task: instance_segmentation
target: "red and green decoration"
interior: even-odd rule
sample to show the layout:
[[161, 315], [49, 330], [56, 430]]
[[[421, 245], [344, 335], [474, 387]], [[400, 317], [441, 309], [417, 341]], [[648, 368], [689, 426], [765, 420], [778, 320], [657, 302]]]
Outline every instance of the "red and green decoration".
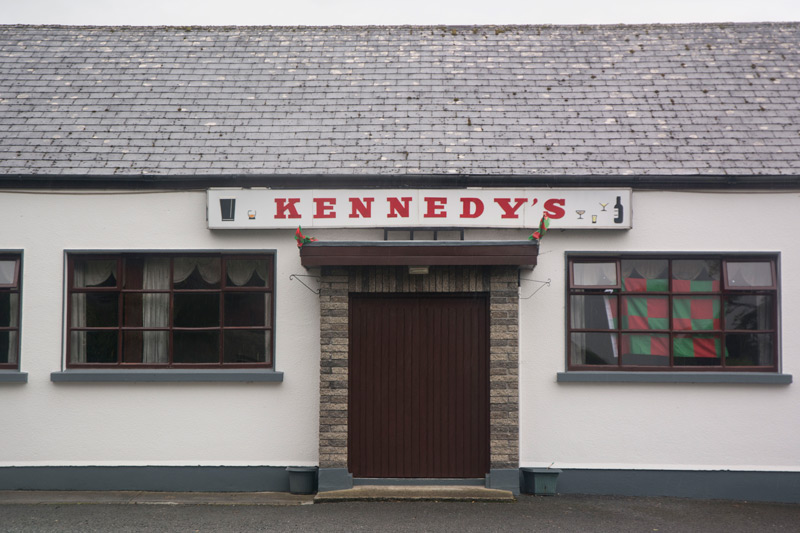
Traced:
[[650, 279], [630, 277], [628, 278], [624, 278], [623, 282], [624, 292], [667, 292], [669, 284], [667, 279], [661, 278], [654, 278]]
[[622, 318], [622, 329], [641, 330], [667, 330], [669, 326], [668, 307], [669, 303], [667, 297], [663, 296], [624, 296], [622, 301], [623, 305]]
[[318, 240], [312, 237], [308, 237], [303, 234], [299, 225], [298, 227], [295, 236], [297, 243], [298, 248], [302, 248], [303, 245], [311, 242], [315, 242]]
[[541, 240], [545, 233], [549, 229], [550, 223], [550, 219], [547, 213], [544, 213], [540, 221], [538, 229], [533, 232], [528, 239], [537, 242]]
[[720, 289], [720, 282], [717, 280], [683, 280], [673, 279], [672, 281], [673, 291], [678, 292], [718, 292]]
[[622, 350], [624, 354], [633, 354], [669, 357], [669, 336], [665, 334], [624, 334], [622, 337]]
[[[622, 353], [669, 357], [669, 339], [670, 317], [669, 300], [666, 295], [646, 295], [640, 293], [667, 291], [668, 279], [625, 278], [623, 282], [624, 291], [639, 295], [622, 295], [621, 328], [628, 330], [640, 330], [641, 333], [630, 332], [622, 335]], [[686, 333], [675, 333], [672, 340], [673, 356], [677, 358], [720, 358], [723, 351], [719, 334], [704, 333], [721, 330], [721, 307], [719, 297], [710, 295], [687, 295], [672, 297], [672, 330]], [[683, 292], [711, 292], [719, 287], [719, 281], [695, 281], [673, 280], [673, 288]]]
[[700, 331], [719, 330], [721, 327], [720, 312], [720, 303], [719, 298], [712, 296], [703, 296], [681, 297], [677, 296], [673, 298], [673, 329], [677, 330], [696, 331]]
[[706, 335], [676, 335], [673, 341], [674, 357], [699, 358], [720, 358], [722, 351], [721, 339], [716, 335], [704, 334]]

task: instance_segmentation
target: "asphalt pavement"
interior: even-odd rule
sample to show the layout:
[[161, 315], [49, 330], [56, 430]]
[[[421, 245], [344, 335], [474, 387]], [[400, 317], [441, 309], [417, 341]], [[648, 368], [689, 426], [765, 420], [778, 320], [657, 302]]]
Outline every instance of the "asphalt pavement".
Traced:
[[352, 502], [312, 504], [310, 498], [298, 498], [294, 501], [259, 499], [249, 495], [237, 499], [234, 495], [198, 503], [198, 495], [185, 498], [142, 497], [123, 503], [100, 503], [87, 497], [43, 503], [26, 503], [22, 497], [11, 503], [8, 497], [0, 499], [0, 532], [110, 532], [171, 531], [197, 533], [203, 532], [298, 531], [374, 531], [387, 532], [426, 531], [483, 532], [487, 531], [576, 532], [736, 532], [800, 531], [800, 505], [734, 501], [564, 495], [549, 497], [521, 495], [515, 503], [452, 502]]

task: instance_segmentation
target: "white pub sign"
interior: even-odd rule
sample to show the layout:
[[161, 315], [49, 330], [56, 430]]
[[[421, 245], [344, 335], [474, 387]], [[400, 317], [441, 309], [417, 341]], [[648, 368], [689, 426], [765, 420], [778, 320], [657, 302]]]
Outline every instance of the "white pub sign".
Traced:
[[544, 212], [549, 216], [551, 229], [631, 229], [631, 189], [500, 189], [486, 188], [464, 189], [268, 189], [214, 188], [207, 191], [207, 216], [209, 229], [232, 229], [331, 228], [443, 227], [454, 228], [537, 228]]

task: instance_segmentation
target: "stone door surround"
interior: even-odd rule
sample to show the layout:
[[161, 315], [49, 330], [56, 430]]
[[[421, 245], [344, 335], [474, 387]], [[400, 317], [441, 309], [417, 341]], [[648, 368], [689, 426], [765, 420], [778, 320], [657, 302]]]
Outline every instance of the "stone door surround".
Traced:
[[[518, 268], [513, 266], [432, 266], [428, 275], [409, 275], [407, 267], [322, 267], [320, 285], [320, 339], [321, 343], [319, 440], [320, 490], [346, 488], [348, 456], [347, 440], [348, 406], [348, 341], [349, 293], [408, 293], [485, 292], [489, 294], [490, 340], [490, 463], [493, 477], [497, 480], [503, 477], [510, 483], [518, 473], [519, 452], [518, 359]], [[486, 482], [491, 486], [500, 486], [495, 482]]]

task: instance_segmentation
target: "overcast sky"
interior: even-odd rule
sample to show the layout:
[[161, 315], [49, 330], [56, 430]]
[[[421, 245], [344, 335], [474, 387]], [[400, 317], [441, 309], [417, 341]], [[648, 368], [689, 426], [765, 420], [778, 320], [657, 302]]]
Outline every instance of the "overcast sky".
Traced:
[[603, 24], [626, 23], [800, 21], [800, 0], [486, 0], [132, 0], [0, 0], [0, 24], [141, 25], [336, 25], [459, 24]]

